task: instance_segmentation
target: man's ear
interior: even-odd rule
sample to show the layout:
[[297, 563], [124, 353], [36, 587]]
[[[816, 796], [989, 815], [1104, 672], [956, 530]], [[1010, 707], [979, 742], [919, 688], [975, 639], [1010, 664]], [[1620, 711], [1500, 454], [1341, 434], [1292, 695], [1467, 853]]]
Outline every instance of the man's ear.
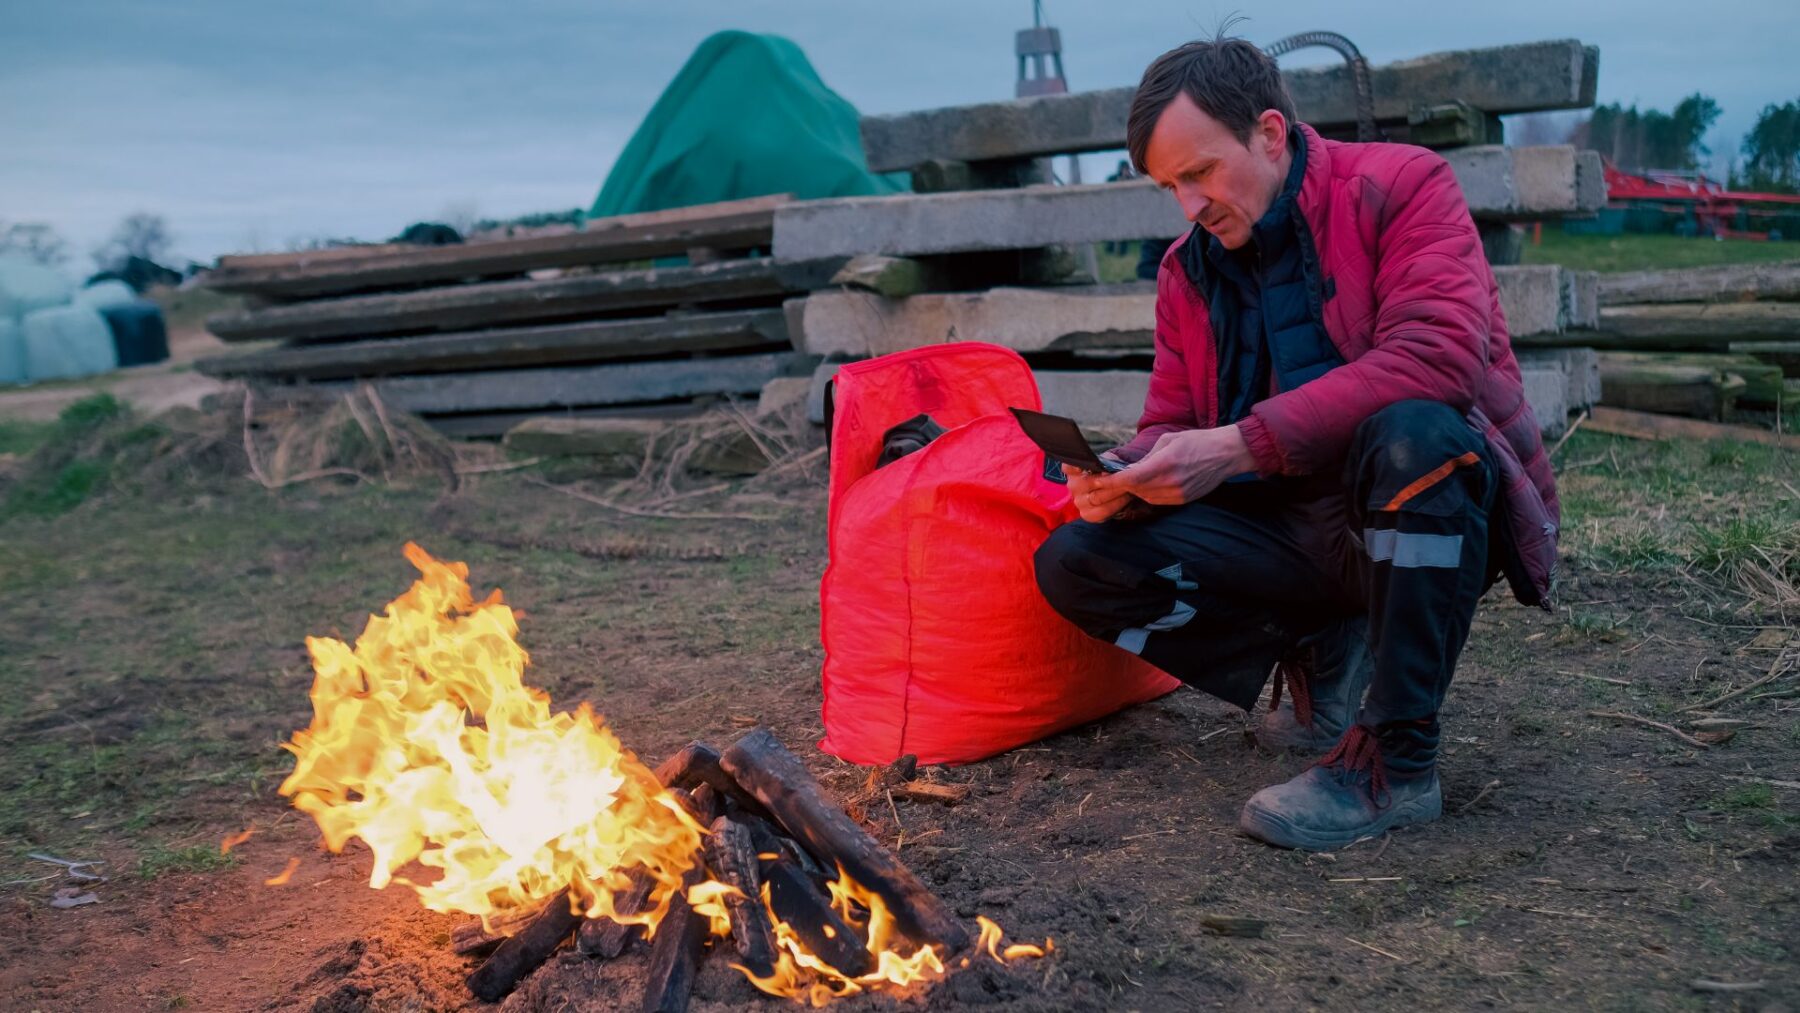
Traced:
[[1284, 115], [1276, 110], [1270, 109], [1264, 111], [1259, 118], [1255, 138], [1261, 149], [1261, 153], [1272, 160], [1279, 158], [1288, 141], [1288, 133], [1291, 128]]

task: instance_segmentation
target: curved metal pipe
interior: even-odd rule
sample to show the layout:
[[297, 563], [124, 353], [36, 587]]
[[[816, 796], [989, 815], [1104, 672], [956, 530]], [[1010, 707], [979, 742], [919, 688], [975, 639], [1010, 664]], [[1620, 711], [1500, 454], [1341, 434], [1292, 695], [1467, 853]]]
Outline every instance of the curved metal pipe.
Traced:
[[1327, 31], [1313, 31], [1294, 34], [1262, 48], [1274, 59], [1301, 48], [1322, 47], [1334, 50], [1344, 58], [1351, 75], [1356, 106], [1358, 141], [1367, 142], [1383, 139], [1374, 119], [1372, 87], [1368, 63], [1359, 50], [1348, 38], [1338, 33]]

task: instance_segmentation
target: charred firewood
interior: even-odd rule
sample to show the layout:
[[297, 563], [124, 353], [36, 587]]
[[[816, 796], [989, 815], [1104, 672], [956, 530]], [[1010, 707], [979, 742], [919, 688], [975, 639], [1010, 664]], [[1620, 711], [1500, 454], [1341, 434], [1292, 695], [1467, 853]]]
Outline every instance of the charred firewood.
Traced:
[[451, 933], [452, 952], [460, 956], [484, 956], [542, 911], [542, 906], [526, 910], [507, 913], [490, 917], [487, 924], [495, 931], [489, 931], [480, 920], [457, 926]]
[[768, 913], [761, 902], [761, 878], [756, 846], [749, 828], [727, 816], [722, 816], [713, 822], [707, 846], [709, 866], [720, 881], [738, 890], [741, 895], [728, 897], [725, 902], [730, 916], [732, 935], [737, 952], [745, 967], [758, 977], [767, 977], [773, 973], [776, 959], [776, 944]]
[[[610, 959], [620, 956], [642, 933], [642, 925], [616, 922], [606, 917], [586, 919], [581, 925], [577, 934], [577, 945], [580, 951], [588, 956]], [[638, 867], [628, 874], [631, 881], [628, 887], [614, 896], [613, 908], [622, 915], [640, 915], [648, 905], [656, 881], [644, 870]]]
[[724, 771], [720, 764], [720, 753], [708, 743], [694, 741], [664, 760], [655, 770], [656, 777], [666, 788], [691, 790], [702, 784], [709, 785], [723, 797], [730, 799], [747, 812], [770, 819], [767, 809]]
[[467, 978], [468, 987], [477, 998], [491, 1003], [509, 994], [521, 979], [542, 964], [575, 929], [582, 916], [571, 909], [569, 891], [565, 889], [552, 898], [540, 912], [516, 934], [503, 941], [489, 958]]
[[874, 840], [829, 799], [798, 757], [783, 747], [770, 731], [760, 728], [745, 735], [722, 754], [721, 767], [774, 814], [785, 829], [824, 862], [837, 865], [888, 905], [899, 929], [918, 943], [941, 943], [955, 953], [969, 946], [969, 931], [939, 899], [891, 853]]
[[650, 964], [642, 1008], [647, 1013], [686, 1013], [693, 986], [705, 954], [710, 928], [710, 921], [691, 907], [686, 898], [686, 891], [704, 879], [704, 867], [696, 866], [685, 875], [681, 890], [672, 898], [667, 914], [657, 927], [651, 949]]
[[690, 789], [707, 780], [705, 774], [709, 768], [718, 769], [720, 753], [708, 743], [694, 741], [667, 758], [655, 768], [655, 775], [665, 788]]
[[[583, 954], [604, 959], [616, 958], [644, 934], [642, 925], [626, 922], [617, 922], [605, 917], [586, 919], [577, 932], [577, 946]], [[647, 909], [655, 886], [654, 878], [642, 868], [634, 868], [628, 874], [631, 885], [614, 896], [613, 907], [618, 913], [629, 916], [641, 914]], [[717, 817], [720, 805], [718, 795], [710, 786], [702, 784], [691, 793], [679, 788], [672, 789], [672, 793], [694, 819], [704, 826]], [[697, 746], [706, 750], [705, 744], [695, 743], [690, 749]]]
[[874, 971], [875, 961], [854, 927], [832, 907], [829, 896], [804, 870], [791, 859], [772, 829], [764, 823], [750, 826], [760, 874], [769, 889], [769, 907], [775, 918], [786, 923], [805, 948], [845, 975], [854, 977]]

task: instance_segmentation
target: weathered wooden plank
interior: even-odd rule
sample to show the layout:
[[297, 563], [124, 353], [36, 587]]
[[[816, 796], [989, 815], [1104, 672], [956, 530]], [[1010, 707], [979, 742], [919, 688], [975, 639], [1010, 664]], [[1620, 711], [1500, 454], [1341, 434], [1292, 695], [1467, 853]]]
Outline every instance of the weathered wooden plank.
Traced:
[[1639, 305], [1603, 307], [1599, 329], [1625, 339], [1677, 343], [1685, 339], [1708, 343], [1760, 340], [1782, 341], [1800, 339], [1800, 303], [1753, 302], [1737, 303]]
[[1724, 424], [1610, 407], [1597, 407], [1592, 410], [1586, 428], [1592, 431], [1641, 439], [1663, 440], [1670, 439], [1695, 439], [1713, 442], [1741, 442], [1800, 449], [1800, 434], [1782, 434], [1749, 426]]
[[283, 299], [304, 298], [521, 273], [537, 269], [635, 260], [683, 254], [696, 247], [726, 250], [769, 245], [775, 208], [792, 199], [788, 194], [595, 220], [578, 232], [435, 247], [382, 247], [360, 257], [333, 250], [330, 256], [286, 255], [295, 259], [258, 263], [255, 258], [226, 258], [205, 280], [209, 288]]
[[611, 312], [774, 297], [784, 291], [770, 258], [753, 258], [697, 266], [613, 272], [555, 279], [490, 282], [384, 295], [354, 296], [212, 316], [207, 328], [226, 342], [272, 338], [306, 341], [471, 329], [516, 322], [545, 322]]
[[[863, 254], [917, 256], [988, 250], [1015, 250], [1062, 244], [1177, 236], [1191, 228], [1176, 202], [1148, 180], [1104, 184], [849, 198], [796, 202], [776, 210], [774, 249], [778, 262], [804, 262]], [[1523, 219], [1592, 212], [1604, 204], [1604, 184], [1598, 154], [1563, 146], [1514, 148], [1479, 146], [1444, 152], [1476, 218]]]
[[[755, 394], [772, 377], [802, 373], [814, 360], [791, 351], [709, 359], [686, 359], [597, 366], [512, 370], [391, 377], [369, 381], [387, 406], [420, 414], [480, 413], [522, 409], [643, 404], [711, 394]], [[337, 381], [315, 385], [319, 389], [330, 391], [354, 389], [352, 384]]]
[[1779, 366], [1782, 370], [1785, 377], [1800, 377], [1800, 340], [1790, 342], [1732, 342], [1729, 347], [1730, 353], [1747, 355], [1763, 362]]
[[207, 357], [195, 363], [199, 371], [208, 376], [314, 380], [538, 365], [707, 351], [730, 351], [788, 342], [785, 319], [780, 309], [758, 309], [700, 314], [493, 329], [460, 333], [313, 344]]
[[[1135, 88], [1125, 87], [1065, 95], [1049, 96], [862, 118], [862, 133], [869, 164], [876, 171], [905, 170], [933, 158], [977, 162], [1124, 148], [1127, 115]], [[1370, 68], [1377, 121], [1404, 123], [1413, 108], [1458, 100], [1492, 114], [1586, 107], [1594, 102], [1599, 55], [1573, 39], [1439, 53]], [[1355, 124], [1354, 92], [1345, 66], [1289, 70], [1283, 74], [1302, 121], [1330, 130]]]
[[[1738, 398], [1741, 403], [1775, 406], [1781, 399], [1783, 394], [1783, 375], [1780, 365], [1766, 363], [1748, 355], [1710, 353], [1614, 351], [1601, 354], [1600, 359], [1603, 369], [1609, 363], [1619, 367], [1635, 365], [1697, 367], [1741, 378], [1745, 384]], [[1621, 404], [1620, 407], [1635, 407]]]
[[1601, 358], [1601, 404], [1612, 407], [1717, 420], [1729, 412], [1747, 385], [1741, 377], [1707, 366], [1693, 366], [1648, 362], [1604, 354]]
[[1602, 306], [1655, 303], [1715, 303], [1800, 300], [1800, 259], [1786, 262], [1627, 272], [1604, 274], [1599, 278], [1599, 296]]

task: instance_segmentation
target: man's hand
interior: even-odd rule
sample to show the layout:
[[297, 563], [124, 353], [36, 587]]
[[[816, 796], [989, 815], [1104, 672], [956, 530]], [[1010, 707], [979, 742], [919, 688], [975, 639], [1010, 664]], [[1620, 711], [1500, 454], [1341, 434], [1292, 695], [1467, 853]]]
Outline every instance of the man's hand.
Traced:
[[[1061, 468], [1067, 480], [1072, 497], [1082, 519], [1091, 523], [1101, 523], [1114, 517], [1130, 503], [1131, 495], [1128, 491], [1103, 491], [1095, 486], [1102, 476], [1064, 464]], [[1104, 459], [1119, 460], [1116, 456], [1109, 452], [1100, 456]]]
[[[1086, 484], [1090, 504], [1111, 505], [1105, 516], [1110, 517], [1124, 501], [1118, 497], [1134, 495], [1152, 505], [1180, 505], [1203, 498], [1231, 476], [1255, 469], [1254, 458], [1236, 425], [1221, 428], [1189, 430], [1162, 435], [1148, 454], [1124, 471], [1102, 476], [1090, 476]], [[1088, 511], [1078, 497], [1077, 506], [1083, 510], [1083, 519], [1088, 519]]]

